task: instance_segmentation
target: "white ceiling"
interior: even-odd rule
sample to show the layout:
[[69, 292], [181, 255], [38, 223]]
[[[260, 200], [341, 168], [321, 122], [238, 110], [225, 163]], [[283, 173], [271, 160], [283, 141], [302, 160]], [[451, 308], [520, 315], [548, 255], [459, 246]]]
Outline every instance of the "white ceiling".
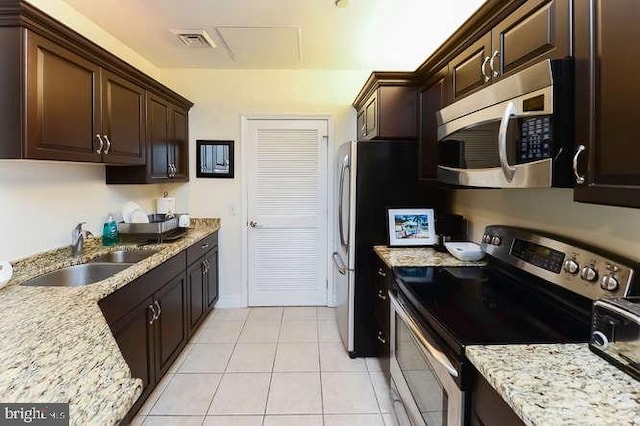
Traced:
[[[159, 68], [291, 69], [413, 70], [425, 59], [462, 23], [482, 4], [484, 0], [351, 0], [346, 8], [336, 8], [332, 0], [64, 0], [71, 6], [142, 55]], [[174, 29], [205, 29], [218, 46], [214, 49], [185, 47], [169, 30]]]

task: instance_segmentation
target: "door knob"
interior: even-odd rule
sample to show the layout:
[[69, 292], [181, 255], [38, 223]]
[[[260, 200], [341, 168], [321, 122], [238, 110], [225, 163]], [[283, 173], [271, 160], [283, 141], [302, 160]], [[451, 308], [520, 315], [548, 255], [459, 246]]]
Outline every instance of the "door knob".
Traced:
[[253, 228], [259, 227], [258, 226], [258, 222], [254, 220], [252, 220], [249, 222], [249, 226]]

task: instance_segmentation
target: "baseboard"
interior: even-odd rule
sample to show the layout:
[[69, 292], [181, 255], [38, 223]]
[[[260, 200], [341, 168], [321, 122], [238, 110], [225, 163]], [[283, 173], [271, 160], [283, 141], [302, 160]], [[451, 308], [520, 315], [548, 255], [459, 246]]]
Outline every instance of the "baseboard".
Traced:
[[214, 307], [217, 308], [244, 308], [248, 306], [241, 296], [223, 296], [221, 295], [216, 303]]

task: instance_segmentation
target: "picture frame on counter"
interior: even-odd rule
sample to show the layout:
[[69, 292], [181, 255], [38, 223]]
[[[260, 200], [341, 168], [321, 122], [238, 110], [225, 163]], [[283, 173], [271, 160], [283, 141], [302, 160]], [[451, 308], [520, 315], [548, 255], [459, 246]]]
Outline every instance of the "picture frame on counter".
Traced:
[[234, 178], [234, 141], [230, 140], [196, 140], [196, 177], [201, 178]]
[[435, 245], [437, 241], [435, 231], [435, 218], [434, 209], [428, 208], [387, 208], [389, 246], [394, 247], [403, 247], [430, 246]]

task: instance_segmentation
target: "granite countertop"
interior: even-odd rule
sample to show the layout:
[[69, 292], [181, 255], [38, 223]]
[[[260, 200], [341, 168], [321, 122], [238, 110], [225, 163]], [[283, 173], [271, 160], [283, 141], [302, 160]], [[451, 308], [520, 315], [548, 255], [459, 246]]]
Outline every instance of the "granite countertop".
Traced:
[[70, 245], [13, 262], [14, 276], [7, 286], [0, 290], [0, 393], [2, 402], [70, 402], [70, 424], [116, 424], [124, 417], [142, 391], [141, 379], [133, 378], [101, 311], [97, 302], [196, 242], [221, 228], [219, 219], [192, 219], [191, 228], [183, 238], [175, 242], [143, 246], [147, 249], [160, 251], [103, 281], [82, 287], [31, 287], [18, 285], [31, 278], [67, 266], [86, 262], [108, 251], [135, 248], [135, 245], [121, 245], [114, 247], [102, 247], [97, 238], [86, 241], [84, 256], [72, 259]]
[[590, 351], [587, 344], [540, 344], [536, 345], [516, 345], [470, 346], [466, 348], [466, 355], [477, 369], [527, 425], [640, 425], [640, 382], [629, 376]]
[[470, 262], [457, 259], [447, 252], [439, 252], [432, 248], [421, 247], [419, 248], [410, 248], [379, 246], [374, 246], [374, 250], [389, 268], [395, 267], [410, 266], [420, 267], [435, 266], [458, 267], [463, 266], [481, 266], [486, 265], [486, 262], [480, 261]]

